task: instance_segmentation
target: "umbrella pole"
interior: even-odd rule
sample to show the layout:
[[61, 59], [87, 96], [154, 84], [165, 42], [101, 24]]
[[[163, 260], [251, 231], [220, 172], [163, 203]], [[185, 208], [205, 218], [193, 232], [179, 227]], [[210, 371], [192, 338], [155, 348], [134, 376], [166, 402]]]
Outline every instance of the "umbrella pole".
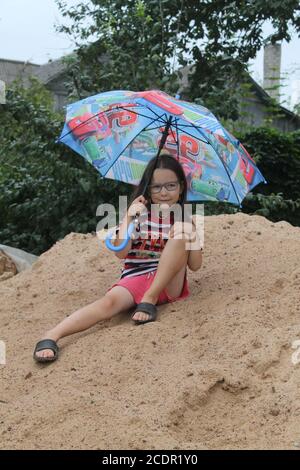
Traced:
[[145, 185], [143, 189], [142, 193], [143, 197], [146, 193], [147, 188], [151, 181], [153, 173], [156, 168], [158, 161], [159, 156], [164, 146], [169, 133], [169, 130], [171, 126], [172, 121], [172, 117], [171, 115], [168, 119], [166, 126], [162, 134], [162, 136], [156, 158], [155, 164], [152, 172], [149, 176], [148, 181], [145, 182]]

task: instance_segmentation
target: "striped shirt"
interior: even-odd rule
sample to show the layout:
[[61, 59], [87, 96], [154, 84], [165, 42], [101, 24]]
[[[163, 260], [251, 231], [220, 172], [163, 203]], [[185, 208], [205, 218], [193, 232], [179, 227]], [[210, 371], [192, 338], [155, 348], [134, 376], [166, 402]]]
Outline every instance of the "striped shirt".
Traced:
[[[171, 211], [170, 217], [163, 218], [152, 215], [152, 220], [151, 217], [151, 211], [143, 212], [139, 217], [139, 222], [136, 230], [139, 235], [136, 239], [132, 240], [132, 244], [131, 248], [128, 252], [127, 257], [122, 261], [123, 265], [121, 269], [121, 279], [125, 277], [131, 277], [148, 273], [157, 269], [161, 254], [167, 242], [170, 229], [174, 222], [174, 215]], [[119, 226], [116, 227], [116, 234], [119, 230]]]

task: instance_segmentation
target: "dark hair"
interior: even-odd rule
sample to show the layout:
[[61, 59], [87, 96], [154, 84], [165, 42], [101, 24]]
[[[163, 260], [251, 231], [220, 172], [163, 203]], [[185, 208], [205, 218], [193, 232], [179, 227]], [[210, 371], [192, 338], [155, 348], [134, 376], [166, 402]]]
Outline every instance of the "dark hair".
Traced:
[[[136, 197], [142, 195], [145, 185], [146, 181], [148, 181], [151, 173], [153, 178], [154, 169], [168, 169], [173, 171], [177, 176], [178, 180], [183, 188], [183, 190], [181, 194], [178, 202], [181, 206], [183, 214], [184, 210], [184, 205], [186, 201], [187, 193], [187, 183], [184, 171], [180, 163], [177, 158], [167, 153], [162, 153], [158, 158], [158, 162], [155, 155], [148, 163], [141, 178], [140, 182], [133, 192], [128, 206], [128, 208]], [[146, 205], [149, 212], [151, 208], [151, 196], [150, 191], [148, 186], [151, 182], [151, 180], [148, 184], [144, 197], [148, 200]], [[157, 165], [155, 165], [157, 161]]]

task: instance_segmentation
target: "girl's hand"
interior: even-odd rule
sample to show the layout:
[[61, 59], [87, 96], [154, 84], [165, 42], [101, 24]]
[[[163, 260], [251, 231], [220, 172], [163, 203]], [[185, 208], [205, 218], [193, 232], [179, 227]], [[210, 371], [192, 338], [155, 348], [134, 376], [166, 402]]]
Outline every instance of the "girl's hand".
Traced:
[[194, 215], [186, 222], [175, 222], [175, 223], [171, 228], [169, 234], [169, 238], [175, 238], [184, 239], [189, 242], [193, 243], [200, 240], [200, 231], [198, 234], [197, 229], [197, 222], [201, 223], [197, 220], [198, 215]]
[[146, 203], [147, 205], [147, 201], [144, 196], [140, 195], [132, 202], [127, 212], [128, 216], [134, 217], [138, 214], [139, 215], [147, 210]]
[[187, 241], [194, 241], [195, 237], [195, 229], [192, 223], [193, 222], [175, 222], [173, 226], [171, 228], [169, 234], [169, 238], [181, 239], [185, 239]]

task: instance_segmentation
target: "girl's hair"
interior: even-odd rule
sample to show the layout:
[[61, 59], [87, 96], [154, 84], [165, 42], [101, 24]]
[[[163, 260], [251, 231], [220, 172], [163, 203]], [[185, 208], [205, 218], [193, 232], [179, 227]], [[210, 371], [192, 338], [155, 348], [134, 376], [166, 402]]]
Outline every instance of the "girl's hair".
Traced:
[[[171, 170], [176, 174], [181, 186], [183, 189], [178, 202], [181, 206], [183, 215], [184, 209], [184, 205], [186, 201], [187, 193], [187, 183], [184, 171], [180, 163], [176, 158], [171, 155], [167, 153], [162, 153], [158, 158], [158, 162], [156, 156], [151, 159], [148, 163], [141, 178], [140, 182], [133, 192], [128, 206], [129, 207], [135, 198], [142, 194], [145, 184], [145, 182], [149, 180], [149, 176], [151, 173], [153, 178], [154, 165], [156, 169], [167, 169]], [[148, 185], [146, 191], [144, 195], [147, 201], [146, 206], [149, 212], [151, 208], [151, 196], [150, 191]], [[157, 161], [157, 165], [155, 166], [156, 161]], [[151, 184], [151, 181], [148, 183]]]

